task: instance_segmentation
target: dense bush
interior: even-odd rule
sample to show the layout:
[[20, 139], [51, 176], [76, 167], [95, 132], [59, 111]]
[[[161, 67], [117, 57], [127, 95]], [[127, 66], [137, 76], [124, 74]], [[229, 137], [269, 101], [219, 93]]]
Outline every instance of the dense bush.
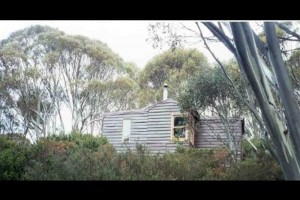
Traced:
[[0, 135], [0, 180], [19, 180], [24, 172], [25, 166], [28, 159], [29, 147], [29, 141], [27, 140], [23, 137], [19, 136], [16, 134], [13, 135], [11, 134], [7, 135]]
[[115, 149], [105, 138], [76, 133], [66, 135], [61, 135], [48, 137], [39, 139], [35, 144], [31, 144], [7, 137], [0, 137], [0, 176], [1, 180], [107, 180], [277, 180], [282, 179], [282, 174], [278, 164], [272, 158], [264, 149], [260, 140], [254, 139], [253, 142], [258, 148], [256, 151], [246, 143], [243, 144], [244, 148], [244, 155], [239, 163], [232, 161], [229, 153], [225, 148], [213, 149], [206, 149], [184, 148], [179, 146], [174, 153], [156, 154], [154, 155], [147, 151], [146, 146], [137, 145], [136, 151], [129, 150], [123, 153], [117, 153]]
[[60, 142], [63, 141], [68, 142], [72, 142], [76, 144], [78, 146], [83, 148], [87, 148], [93, 150], [97, 150], [101, 145], [108, 144], [108, 142], [106, 138], [105, 137], [95, 136], [88, 134], [82, 134], [77, 132], [73, 132], [70, 134], [52, 135], [46, 138], [47, 140], [51, 140]]
[[228, 169], [223, 175], [223, 179], [228, 180], [279, 180], [283, 179], [281, 170], [279, 166], [270, 156], [270, 155], [265, 154], [261, 154], [258, 159], [252, 158], [248, 158], [244, 160], [239, 163], [235, 164]]
[[261, 139], [257, 138], [251, 140], [253, 144], [257, 147], [257, 151], [252, 147], [249, 142], [243, 140], [243, 156], [241, 161], [237, 163], [233, 163], [228, 170], [224, 173], [222, 178], [226, 180], [283, 180], [283, 175], [280, 167], [264, 147]]
[[24, 175], [24, 179], [35, 180], [83, 180], [104, 179], [101, 175], [102, 171], [98, 169], [104, 164], [101, 163], [110, 159], [104, 158], [107, 154], [111, 158], [114, 151], [111, 145], [108, 144], [106, 138], [100, 137], [96, 137], [86, 134], [72, 133], [67, 135], [53, 135], [49, 137], [40, 139], [32, 148], [30, 157], [30, 161], [27, 167]]

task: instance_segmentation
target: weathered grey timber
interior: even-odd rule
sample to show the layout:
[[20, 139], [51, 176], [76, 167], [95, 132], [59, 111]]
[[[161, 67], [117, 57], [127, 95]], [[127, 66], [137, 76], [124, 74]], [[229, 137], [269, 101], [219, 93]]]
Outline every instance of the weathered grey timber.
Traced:
[[[148, 150], [152, 153], [174, 152], [178, 143], [171, 140], [172, 126], [172, 114], [181, 112], [178, 103], [178, 102], [170, 98], [169, 98], [150, 106], [137, 110], [123, 111], [104, 114], [102, 126], [102, 135], [106, 137], [110, 143], [114, 145], [118, 152], [123, 152], [130, 148], [131, 150], [135, 151], [137, 144], [145, 145]], [[194, 143], [193, 147], [198, 148], [212, 148], [219, 147], [225, 143], [229, 139], [224, 126], [219, 118], [209, 118], [207, 119], [200, 119], [200, 121], [196, 122], [196, 129], [194, 137]], [[234, 136], [237, 146], [240, 146], [240, 143], [243, 131], [243, 119], [237, 118], [231, 118], [229, 128]], [[129, 139], [125, 141], [122, 140], [123, 120], [129, 120], [130, 126], [128, 126], [130, 129]], [[180, 143], [182, 146], [191, 146], [191, 142], [185, 141]]]

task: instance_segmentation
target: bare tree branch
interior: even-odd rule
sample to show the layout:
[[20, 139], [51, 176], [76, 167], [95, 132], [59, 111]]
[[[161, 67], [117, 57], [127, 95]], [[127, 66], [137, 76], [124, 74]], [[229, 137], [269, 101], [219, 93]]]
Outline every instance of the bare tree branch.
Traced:
[[299, 40], [300, 40], [300, 35], [294, 31], [290, 30], [289, 28], [282, 24], [278, 22], [274, 23], [280, 28], [283, 30], [287, 33], [295, 37]]
[[201, 38], [202, 38], [205, 45], [208, 50], [213, 57], [219, 65], [221, 68], [224, 74], [229, 81], [232, 87], [233, 87], [237, 94], [240, 100], [244, 102], [245, 104], [250, 110], [258, 121], [262, 129], [264, 126], [263, 121], [255, 109], [242, 97], [238, 90], [235, 86], [235, 85], [229, 76], [228, 76], [224, 66], [223, 65], [220, 61], [211, 50], [205, 39], [203, 35], [200, 27], [197, 21], [196, 24], [199, 30]]

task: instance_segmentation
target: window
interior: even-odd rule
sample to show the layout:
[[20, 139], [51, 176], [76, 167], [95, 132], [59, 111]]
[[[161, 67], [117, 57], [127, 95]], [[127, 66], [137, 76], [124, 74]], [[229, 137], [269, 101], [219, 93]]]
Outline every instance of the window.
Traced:
[[124, 143], [128, 141], [129, 141], [131, 129], [131, 119], [124, 119], [123, 121], [122, 136], [122, 142]]
[[182, 113], [178, 112], [176, 113], [172, 113], [171, 122], [171, 142], [188, 142], [190, 146], [194, 147], [195, 143], [195, 133], [196, 127], [195, 120], [191, 113], [190, 112], [186, 113]]
[[171, 137], [171, 141], [186, 141], [188, 138], [188, 126], [187, 119], [185, 115], [186, 114], [174, 113], [172, 116], [172, 120]]

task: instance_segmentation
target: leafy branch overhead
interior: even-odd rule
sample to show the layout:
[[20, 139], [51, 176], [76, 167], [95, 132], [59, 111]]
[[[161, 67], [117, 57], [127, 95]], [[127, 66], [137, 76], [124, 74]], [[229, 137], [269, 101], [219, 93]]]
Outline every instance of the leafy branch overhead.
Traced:
[[[300, 179], [300, 156], [299, 152], [300, 132], [300, 123], [296, 120], [300, 118], [299, 101], [299, 81], [298, 73], [299, 69], [297, 58], [299, 47], [299, 25], [295, 22], [279, 22], [273, 23], [269, 22], [261, 23], [252, 23], [252, 28], [248, 22], [205, 22], [199, 23], [197, 22], [193, 25], [187, 26], [173, 23], [167, 27], [177, 27], [165, 35], [172, 36], [177, 30], [177, 36], [189, 32], [191, 36], [198, 35], [198, 41], [204, 45], [222, 70], [225, 76], [229, 77], [227, 73], [226, 64], [220, 62], [220, 60], [210, 47], [216, 39], [224, 45], [234, 56], [239, 68], [239, 73], [245, 87], [246, 98], [241, 99], [241, 91], [235, 89], [235, 92], [241, 101], [246, 105], [250, 113], [249, 117], [249, 121], [257, 121], [259, 126], [255, 130], [261, 134], [257, 134], [266, 142], [264, 144], [281, 166], [286, 179]], [[183, 105], [191, 105], [199, 109], [200, 101], [204, 106], [206, 101], [214, 105], [217, 101], [214, 96], [208, 98], [197, 95], [197, 87], [202, 89], [205, 94], [210, 95], [206, 93], [201, 84], [209, 84], [210, 79], [199, 75], [199, 79], [190, 80]], [[210, 85], [212, 94], [222, 95], [222, 90], [216, 90]], [[228, 82], [233, 87], [236, 85], [228, 78]], [[179, 37], [168, 37], [171, 39], [180, 41]], [[159, 31], [153, 31], [149, 33], [155, 35]], [[220, 102], [216, 106], [221, 107]], [[251, 29], [256, 25], [255, 30]], [[159, 29], [161, 27], [157, 26], [155, 28]]]

